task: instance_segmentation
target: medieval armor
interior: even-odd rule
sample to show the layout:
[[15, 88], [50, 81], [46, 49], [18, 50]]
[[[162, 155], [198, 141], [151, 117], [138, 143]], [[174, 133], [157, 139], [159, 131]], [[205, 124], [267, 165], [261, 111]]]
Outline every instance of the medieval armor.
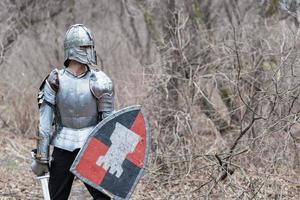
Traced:
[[33, 149], [35, 150], [32, 150], [31, 154], [32, 160], [31, 168], [34, 173], [38, 176], [42, 176], [43, 175], [49, 171], [49, 167], [48, 163], [42, 161], [42, 162], [38, 159], [36, 159], [36, 157], [37, 149]]
[[75, 24], [77, 25], [72, 25], [68, 30], [65, 35], [64, 46], [64, 63], [66, 67], [68, 64], [68, 60], [75, 60], [81, 63], [91, 65], [97, 65], [96, 52], [94, 49], [94, 41], [91, 33], [89, 29], [87, 29], [84, 25], [80, 24]]
[[38, 135], [37, 146], [36, 159], [41, 163], [48, 163], [49, 161], [49, 147], [51, 132], [52, 120], [53, 116], [53, 107], [55, 104], [55, 92], [51, 87], [48, 81], [45, 79], [42, 84], [40, 88], [40, 91], [38, 97], [38, 102], [40, 114], [39, 119], [40, 119]]
[[[97, 123], [112, 113], [114, 109], [114, 98], [113, 85], [110, 79], [105, 73], [91, 69], [91, 66], [96, 65], [96, 53], [94, 49], [94, 41], [90, 31], [83, 25], [77, 24], [70, 27], [65, 35], [64, 46], [64, 66], [61, 70], [56, 69], [52, 71], [40, 86], [40, 91], [38, 95], [38, 101], [40, 117], [39, 128], [37, 139], [37, 147], [32, 166], [32, 171], [38, 175], [48, 172], [49, 156], [49, 144], [54, 146], [50, 168], [50, 173], [49, 186], [51, 199], [67, 199], [69, 195], [74, 177], [71, 173], [68, 173], [69, 169], [79, 150], [85, 142], [88, 136]], [[89, 191], [94, 198], [109, 199], [106, 195], [86, 185]], [[85, 72], [79, 75], [73, 74], [71, 68], [77, 65], [69, 65], [71, 60], [76, 61], [78, 66]], [[55, 129], [51, 130], [53, 124]]]
[[[77, 149], [82, 147], [88, 135], [98, 122], [100, 120], [104, 118], [114, 110], [113, 101], [113, 88], [112, 81], [101, 71], [89, 70], [81, 76], [75, 76], [65, 68], [64, 69], [58, 70], [55, 78], [49, 76], [45, 82], [42, 90], [40, 93], [40, 103], [45, 102], [44, 106], [40, 106], [40, 125], [38, 147], [38, 158], [44, 161], [48, 161], [49, 149], [49, 143], [56, 147], [70, 151]], [[57, 83], [56, 79], [60, 80], [57, 93], [52, 89], [53, 85], [48, 82], [50, 78], [56, 80], [52, 82]], [[50, 128], [51, 126], [53, 113], [55, 113], [55, 131], [52, 133]]]
[[112, 91], [114, 91], [113, 85], [111, 80], [103, 73], [103, 72], [99, 71], [96, 73], [92, 73], [90, 79], [90, 85], [91, 91], [98, 100], [97, 105], [99, 113], [100, 112], [102, 112], [102, 119], [106, 118], [110, 113], [111, 115], [111, 111], [114, 110], [114, 105], [110, 102], [113, 102], [113, 98], [114, 98]]

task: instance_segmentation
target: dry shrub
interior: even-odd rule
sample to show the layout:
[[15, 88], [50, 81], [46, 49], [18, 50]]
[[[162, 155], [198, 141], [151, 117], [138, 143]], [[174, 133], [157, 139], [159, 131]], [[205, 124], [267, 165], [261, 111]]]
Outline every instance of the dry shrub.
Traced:
[[14, 89], [8, 88], [10, 90], [4, 93], [8, 95], [4, 98], [2, 109], [1, 111], [2, 127], [8, 129], [9, 134], [33, 135], [36, 131], [37, 127], [37, 116], [36, 95], [36, 91], [32, 89], [24, 88], [15, 88]]
[[273, 6], [274, 1], [262, 1], [261, 5], [253, 1], [224, 1], [214, 0], [198, 1], [194, 0], [180, 1], [114, 1], [107, 3], [100, 1], [82, 1], [74, 3], [66, 12], [58, 13], [49, 20], [45, 18], [22, 31], [15, 41], [15, 47], [7, 51], [6, 58], [1, 66], [4, 72], [1, 82], [0, 93], [1, 126], [6, 132], [18, 134], [34, 134], [37, 123], [36, 96], [38, 85], [42, 79], [52, 68], [50, 64], [62, 63], [62, 39], [65, 28], [71, 23], [81, 21], [86, 22], [95, 34], [102, 67], [112, 78], [116, 86], [116, 98], [117, 108], [137, 103], [144, 105], [148, 113], [151, 130], [151, 150], [149, 163], [145, 174], [134, 195], [135, 199], [299, 199], [299, 140], [300, 136], [299, 113], [299, 36], [297, 24], [294, 17], [280, 11]]
[[[197, 24], [187, 11], [179, 7], [173, 7], [172, 3], [167, 4], [171, 17], [166, 14], [164, 37], [157, 41], [161, 60], [147, 68], [150, 82], [147, 106], [151, 116], [152, 128], [152, 153], [151, 161], [142, 191], [147, 190], [146, 194], [139, 193], [140, 198], [149, 199], [262, 199], [278, 198], [287, 199], [297, 199], [299, 195], [299, 153], [299, 98], [299, 47], [298, 30], [293, 21], [279, 19], [281, 13], [274, 14], [270, 19], [259, 14], [260, 7], [247, 7], [247, 3], [232, 4], [228, 1], [225, 5], [224, 13], [219, 9], [223, 17], [210, 24]], [[218, 5], [217, 1], [213, 1], [212, 6]]]

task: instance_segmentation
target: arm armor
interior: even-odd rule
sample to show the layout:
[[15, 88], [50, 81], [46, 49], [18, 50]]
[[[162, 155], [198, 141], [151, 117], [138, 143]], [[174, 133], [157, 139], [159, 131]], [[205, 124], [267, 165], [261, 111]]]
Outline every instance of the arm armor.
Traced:
[[90, 87], [91, 91], [97, 100], [97, 105], [100, 119], [104, 119], [114, 111], [114, 91], [113, 84], [111, 80], [106, 74], [101, 71], [92, 71], [92, 74], [90, 80]]
[[37, 150], [36, 159], [40, 162], [48, 163], [49, 159], [49, 146], [51, 135], [52, 130], [53, 113], [54, 113], [56, 93], [58, 89], [58, 75], [57, 70], [53, 70], [49, 75], [43, 82], [40, 88], [40, 91], [38, 96], [39, 114], [39, 129], [37, 135]]

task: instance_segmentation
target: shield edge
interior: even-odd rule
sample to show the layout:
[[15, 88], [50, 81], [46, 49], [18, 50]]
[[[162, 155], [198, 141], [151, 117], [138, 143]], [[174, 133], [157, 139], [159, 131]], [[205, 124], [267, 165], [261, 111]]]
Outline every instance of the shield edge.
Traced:
[[[140, 105], [134, 105], [122, 109], [112, 114], [97, 124], [88, 137], [87, 141], [81, 149], [77, 155], [71, 166], [70, 171], [77, 177], [84, 182], [98, 190], [99, 190], [107, 195], [111, 198], [117, 200], [128, 200], [131, 196], [133, 192], [136, 187], [138, 182], [143, 174], [145, 169], [148, 164], [148, 160], [150, 148], [150, 133], [148, 121], [147, 116], [142, 106]], [[82, 152], [86, 150], [87, 146], [90, 142], [93, 137], [100, 128], [108, 121], [126, 112], [130, 111], [134, 111], [135, 110], [139, 110], [142, 114], [144, 119], [146, 132], [146, 147], [145, 152], [144, 165], [141, 169], [134, 183], [129, 192], [125, 198], [122, 198], [118, 196], [112, 194], [108, 191], [102, 188], [97, 187], [97, 185], [85, 178], [80, 176], [77, 172], [76, 170], [76, 166], [79, 162], [79, 157], [82, 156]]]

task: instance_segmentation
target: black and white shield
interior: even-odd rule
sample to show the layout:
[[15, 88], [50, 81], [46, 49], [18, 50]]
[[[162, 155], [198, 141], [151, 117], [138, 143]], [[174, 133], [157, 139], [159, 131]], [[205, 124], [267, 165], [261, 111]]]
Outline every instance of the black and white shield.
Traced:
[[114, 199], [129, 199], [143, 172], [148, 158], [150, 138], [148, 125], [143, 109], [139, 106], [131, 106], [116, 112], [99, 123], [91, 133], [85, 145], [80, 151], [70, 169], [72, 173], [73, 173], [83, 181], [95, 188], [107, 194]]

